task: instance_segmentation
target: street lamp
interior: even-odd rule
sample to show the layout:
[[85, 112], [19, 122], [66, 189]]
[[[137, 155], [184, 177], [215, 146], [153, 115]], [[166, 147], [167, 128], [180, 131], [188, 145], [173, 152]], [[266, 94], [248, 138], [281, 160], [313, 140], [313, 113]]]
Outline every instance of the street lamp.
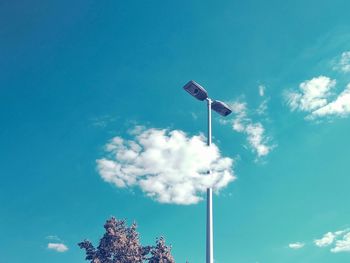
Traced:
[[[206, 90], [196, 82], [191, 80], [183, 87], [187, 92], [198, 100], [202, 101], [207, 100], [208, 116], [208, 134], [207, 145], [210, 146], [211, 144], [211, 109], [212, 109], [224, 117], [230, 114], [233, 111], [226, 104], [220, 101], [210, 99]], [[213, 231], [212, 196], [212, 189], [210, 186], [207, 190], [207, 214], [206, 237], [206, 263], [213, 263]], [[210, 174], [210, 171], [207, 172]]]

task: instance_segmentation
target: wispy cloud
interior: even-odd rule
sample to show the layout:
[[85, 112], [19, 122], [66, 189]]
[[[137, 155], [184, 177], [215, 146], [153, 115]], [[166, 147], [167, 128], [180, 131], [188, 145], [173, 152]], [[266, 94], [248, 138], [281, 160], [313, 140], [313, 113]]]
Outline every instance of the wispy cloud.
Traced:
[[246, 126], [245, 131], [248, 136], [247, 140], [251, 146], [256, 152], [259, 157], [265, 156], [271, 151], [272, 147], [268, 145], [268, 137], [266, 137], [265, 133], [265, 129], [262, 124], [258, 122], [259, 123], [250, 123]]
[[[258, 157], [262, 157], [268, 155], [275, 146], [271, 144], [271, 138], [266, 135], [265, 129], [262, 123], [258, 121], [259, 122], [254, 122], [250, 116], [248, 111], [246, 102], [238, 101], [233, 101], [235, 102], [228, 103], [233, 113], [233, 119], [229, 120], [224, 123], [231, 123], [233, 130], [237, 132], [244, 133], [247, 137], [247, 141], [252, 151], [256, 153]], [[266, 111], [266, 104], [265, 109]]]
[[315, 245], [319, 247], [324, 247], [328, 246], [332, 244], [336, 236], [334, 233], [330, 232], [329, 232], [325, 234], [324, 235], [323, 237], [319, 239], [315, 239], [314, 242]]
[[265, 92], [266, 88], [264, 85], [260, 85], [258, 86], [259, 92], [259, 94], [261, 97], [265, 96]]
[[65, 244], [61, 243], [48, 243], [47, 248], [51, 250], [55, 250], [54, 251], [62, 253], [67, 251], [68, 249], [68, 248]]
[[291, 243], [287, 246], [290, 248], [295, 250], [303, 248], [305, 245], [305, 244], [301, 242], [297, 242], [295, 243]]
[[311, 116], [309, 118], [313, 119], [319, 117], [329, 116], [333, 116], [344, 117], [350, 114], [350, 84], [348, 84], [345, 90], [339, 94], [337, 98], [333, 101], [326, 105], [312, 112]]
[[[346, 252], [350, 252], [350, 228], [348, 228], [341, 230], [332, 232], [328, 232], [326, 233], [321, 237], [312, 241], [312, 244], [319, 248], [328, 248], [330, 252], [335, 253]], [[287, 246], [291, 249], [297, 250], [306, 247], [304, 246], [310, 242], [294, 242], [296, 243], [291, 243]]]
[[[232, 169], [233, 163], [233, 159], [226, 157], [222, 157], [218, 147], [214, 144], [210, 147], [206, 146], [206, 141], [204, 135], [189, 136], [181, 130], [149, 129], [139, 126], [129, 133], [134, 137], [130, 140], [126, 140], [120, 137], [113, 138], [106, 146], [107, 157], [97, 160], [97, 164], [98, 170], [103, 180], [121, 188], [132, 187], [138, 187], [150, 197], [162, 203], [189, 204], [193, 204], [202, 200], [201, 194], [205, 192], [208, 187], [212, 187], [217, 191], [229, 184], [235, 177]], [[207, 174], [210, 167], [211, 175]]]
[[310, 80], [306, 80], [299, 85], [299, 91], [290, 91], [285, 94], [287, 100], [287, 104], [288, 104], [292, 111], [298, 110], [300, 111], [311, 112], [316, 109], [318, 109], [328, 104], [327, 100], [331, 93], [331, 90], [335, 87], [336, 81], [324, 76], [320, 76]]
[[320, 76], [309, 80], [307, 80], [301, 83], [298, 91], [289, 91], [285, 92], [285, 97], [288, 105], [292, 111], [301, 111], [307, 113], [306, 119], [311, 120], [318, 119], [322, 117], [330, 117], [334, 116], [339, 117], [344, 117], [350, 114], [350, 84], [340, 93], [338, 95], [333, 92], [337, 81], [324, 76]]
[[264, 85], [260, 85], [258, 86], [259, 94], [260, 96], [264, 96], [265, 94], [266, 87]]
[[314, 240], [314, 244], [318, 247], [328, 247], [332, 245], [335, 245], [329, 250], [333, 253], [348, 252], [350, 252], [350, 229], [348, 228], [343, 230], [332, 232], [328, 232], [324, 234], [322, 238]]
[[335, 247], [331, 249], [331, 252], [335, 253], [344, 252], [350, 252], [350, 232], [346, 233], [341, 240], [337, 240], [335, 244]]
[[267, 106], [269, 99], [264, 99], [260, 104], [258, 108], [256, 109], [256, 113], [259, 115], [266, 115], [268, 107], [268, 104]]
[[343, 52], [340, 57], [334, 64], [333, 69], [339, 71], [346, 73], [349, 73], [350, 71], [350, 51], [345, 51], [347, 52]]

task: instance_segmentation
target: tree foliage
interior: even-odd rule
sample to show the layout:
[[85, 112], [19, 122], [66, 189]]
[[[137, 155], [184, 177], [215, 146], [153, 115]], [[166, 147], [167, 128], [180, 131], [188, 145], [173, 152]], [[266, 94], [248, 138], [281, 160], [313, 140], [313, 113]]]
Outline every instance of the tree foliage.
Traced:
[[156, 242], [156, 246], [152, 247], [151, 251], [151, 255], [152, 255], [148, 260], [149, 263], [175, 263], [175, 261], [172, 255], [171, 254], [171, 249], [170, 247], [165, 245], [165, 239], [162, 237], [160, 237]]
[[86, 260], [92, 263], [142, 263], [146, 262], [151, 263], [175, 263], [175, 262], [171, 254], [171, 247], [166, 245], [163, 237], [156, 240], [156, 246], [142, 246], [140, 243], [139, 236], [136, 223], [133, 223], [129, 228], [124, 221], [112, 217], [107, 220], [104, 226], [105, 232], [103, 236], [100, 240], [99, 244], [96, 249], [91, 242], [86, 239], [78, 244], [81, 249], [85, 249], [86, 256]]

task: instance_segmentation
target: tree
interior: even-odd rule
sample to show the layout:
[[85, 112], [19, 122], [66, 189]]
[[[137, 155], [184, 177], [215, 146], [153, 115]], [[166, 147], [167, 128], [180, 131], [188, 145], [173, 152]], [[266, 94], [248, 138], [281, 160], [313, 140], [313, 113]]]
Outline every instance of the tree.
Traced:
[[151, 252], [152, 255], [148, 260], [149, 263], [175, 263], [175, 261], [172, 255], [171, 254], [171, 247], [165, 245], [165, 239], [162, 237], [160, 237], [156, 242], [156, 246], [154, 247], [152, 247]]
[[98, 247], [94, 248], [90, 241], [86, 240], [78, 244], [80, 248], [85, 249], [86, 255], [86, 259], [92, 263], [142, 263], [145, 259], [151, 248], [147, 246], [145, 247], [140, 245], [138, 233], [136, 232], [137, 226], [134, 222], [130, 227], [125, 226], [125, 221], [117, 219], [113, 217], [106, 221], [104, 226], [105, 230], [105, 234], [101, 239]]
[[[126, 226], [125, 221], [112, 217], [107, 220], [104, 226], [105, 230], [105, 233], [101, 239], [97, 248], [94, 247], [90, 241], [86, 240], [83, 241], [78, 244], [81, 249], [85, 249], [86, 259], [92, 263], [141, 263], [145, 262], [152, 263], [175, 263], [175, 262], [170, 252], [171, 248], [165, 244], [165, 241], [163, 237], [157, 239], [156, 246], [142, 246], [139, 240], [139, 236], [136, 223], [134, 223], [129, 227]], [[151, 255], [147, 257], [150, 253]]]

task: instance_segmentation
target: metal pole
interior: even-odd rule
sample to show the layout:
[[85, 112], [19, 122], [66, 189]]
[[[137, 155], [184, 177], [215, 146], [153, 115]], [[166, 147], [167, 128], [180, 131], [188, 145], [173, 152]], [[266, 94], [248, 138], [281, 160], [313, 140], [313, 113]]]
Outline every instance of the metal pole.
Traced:
[[[213, 263], [213, 216], [212, 211], [213, 213], [212, 206], [212, 188], [207, 188], [207, 214], [206, 245], [206, 263]], [[208, 109], [208, 140], [207, 142], [208, 148], [211, 144], [211, 105], [212, 101], [208, 97], [207, 101]], [[208, 174], [212, 173], [209, 169]]]
[[212, 134], [211, 127], [211, 106], [212, 102], [211, 99], [208, 98], [207, 100], [208, 110], [208, 134], [207, 145], [210, 146], [211, 144], [212, 139], [211, 138], [211, 132]]

